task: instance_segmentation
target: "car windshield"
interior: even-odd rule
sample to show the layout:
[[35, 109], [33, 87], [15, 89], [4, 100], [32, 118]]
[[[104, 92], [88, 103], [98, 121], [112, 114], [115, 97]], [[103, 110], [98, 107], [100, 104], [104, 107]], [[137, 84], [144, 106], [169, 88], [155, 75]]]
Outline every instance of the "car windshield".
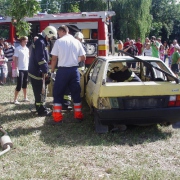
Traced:
[[[149, 60], [145, 62], [136, 60], [135, 59], [131, 59], [131, 60], [110, 61], [107, 66], [107, 71], [106, 82], [110, 83], [111, 82], [133, 82], [152, 81], [174, 81], [174, 79], [157, 69], [160, 69], [172, 75], [172, 73], [170, 69], [164, 63], [160, 61], [153, 61]], [[150, 63], [152, 65], [148, 65], [146, 62]], [[155, 68], [151, 67], [153, 66], [157, 68]]]

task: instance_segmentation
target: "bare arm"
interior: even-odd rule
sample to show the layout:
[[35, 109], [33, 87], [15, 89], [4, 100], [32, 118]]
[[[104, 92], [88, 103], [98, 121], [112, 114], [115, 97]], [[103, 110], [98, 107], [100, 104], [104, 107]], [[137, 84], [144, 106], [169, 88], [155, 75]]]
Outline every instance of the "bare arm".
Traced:
[[78, 56], [80, 57], [80, 61], [83, 62], [86, 60], [86, 56], [84, 55], [82, 56]]
[[57, 62], [57, 56], [54, 56], [53, 54], [51, 61], [51, 72], [54, 73]]
[[127, 52], [128, 49], [130, 49], [130, 46], [129, 46], [123, 50], [125, 51], [123, 52]]
[[178, 58], [177, 63], [178, 65], [180, 61], [180, 58]]
[[157, 50], [159, 50], [159, 49], [155, 42], [154, 41], [154, 45]]

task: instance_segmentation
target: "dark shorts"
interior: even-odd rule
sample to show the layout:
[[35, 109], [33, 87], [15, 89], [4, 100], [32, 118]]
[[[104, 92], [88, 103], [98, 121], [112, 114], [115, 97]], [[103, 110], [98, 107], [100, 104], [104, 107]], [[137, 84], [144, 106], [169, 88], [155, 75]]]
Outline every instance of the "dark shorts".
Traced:
[[171, 69], [176, 75], [179, 71], [179, 65], [177, 64], [173, 64], [171, 65]]

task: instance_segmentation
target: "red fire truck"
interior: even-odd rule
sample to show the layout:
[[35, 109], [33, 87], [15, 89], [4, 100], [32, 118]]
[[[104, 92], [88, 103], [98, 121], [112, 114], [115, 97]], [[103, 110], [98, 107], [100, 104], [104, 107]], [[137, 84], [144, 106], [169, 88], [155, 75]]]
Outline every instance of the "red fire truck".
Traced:
[[[85, 45], [87, 49], [87, 56], [86, 65], [90, 65], [95, 56], [107, 56], [112, 46], [113, 40], [112, 24], [110, 20], [112, 16], [116, 15], [114, 11], [101, 11], [99, 12], [90, 12], [72, 13], [68, 13], [50, 14], [40, 13], [30, 18], [27, 17], [24, 19], [32, 24], [31, 29], [30, 40], [45, 28], [46, 26], [51, 25], [57, 28], [61, 25], [67, 25], [70, 31], [70, 34], [74, 35], [76, 32], [80, 31], [84, 34]], [[16, 39], [15, 27], [12, 25], [10, 17], [0, 17], [0, 37], [5, 38], [8, 42], [15, 43]]]

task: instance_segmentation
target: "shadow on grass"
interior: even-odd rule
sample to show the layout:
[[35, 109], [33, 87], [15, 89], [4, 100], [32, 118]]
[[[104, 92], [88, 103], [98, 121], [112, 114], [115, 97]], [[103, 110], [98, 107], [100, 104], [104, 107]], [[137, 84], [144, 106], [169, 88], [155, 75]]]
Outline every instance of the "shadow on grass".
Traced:
[[[81, 145], [90, 146], [102, 145], [109, 146], [115, 144], [122, 145], [126, 145], [133, 146], [133, 145], [146, 143], [153, 142], [157, 141], [161, 139], [167, 139], [171, 137], [171, 132], [163, 132], [158, 126], [140, 127], [134, 126], [128, 127], [127, 131], [113, 133], [101, 134], [97, 134], [94, 129], [94, 123], [93, 123], [91, 118], [88, 118], [83, 122], [79, 124], [71, 123], [67, 123], [61, 124], [63, 125], [59, 127], [55, 127], [48, 125], [43, 126], [48, 128], [46, 129], [47, 128], [42, 129], [41, 138], [44, 142], [52, 146], [60, 146], [64, 145], [73, 146]], [[51, 135], [47, 137], [46, 134], [51, 134]]]
[[133, 126], [129, 127], [126, 131], [114, 133], [100, 134], [95, 133], [94, 126], [92, 121], [92, 117], [88, 117], [84, 122], [78, 124], [72, 123], [64, 123], [60, 126], [54, 126], [48, 125], [46, 121], [51, 119], [47, 117], [43, 125], [38, 127], [31, 127], [29, 128], [19, 127], [9, 132], [10, 136], [16, 136], [27, 135], [32, 134], [37, 131], [40, 131], [40, 140], [52, 147], [61, 146], [97, 146], [101, 145], [105, 146], [118, 145], [127, 145], [131, 146], [140, 144], [153, 142], [164, 139], [167, 139], [171, 137], [171, 132], [163, 132], [162, 129], [157, 126], [141, 127]]
[[21, 113], [23, 112], [12, 114], [12, 112], [9, 116], [8, 112], [0, 115], [0, 120], [1, 118], [0, 122], [0, 125], [3, 125], [4, 123], [8, 123], [8, 122], [20, 120], [21, 121], [26, 121], [36, 116], [35, 113], [31, 113], [29, 110], [29, 112], [25, 112]]
[[[60, 126], [52, 126], [47, 123], [52, 120], [52, 117], [46, 117], [44, 123], [37, 127], [34, 124], [33, 127], [18, 126], [14, 129], [8, 132], [10, 136], [15, 136], [15, 137], [23, 135], [32, 134], [36, 131], [40, 131], [40, 140], [52, 147], [61, 146], [97, 146], [102, 145], [106, 146], [117, 145], [127, 145], [131, 146], [139, 144], [154, 142], [159, 140], [171, 138], [172, 134], [170, 131], [167, 131], [162, 128], [158, 126], [151, 126], [143, 127], [133, 126], [129, 126], [126, 131], [119, 132], [113, 133], [101, 134], [97, 134], [94, 129], [93, 116], [89, 114], [89, 110], [85, 104], [83, 111], [85, 116], [85, 120], [81, 123], [74, 123], [66, 121]], [[17, 120], [17, 114], [11, 114], [11, 116], [5, 115], [1, 116], [1, 122], [2, 124], [8, 121], [12, 121], [19, 120], [23, 121], [38, 116], [33, 113], [21, 112], [18, 116]], [[72, 120], [73, 112], [67, 112], [63, 115], [65, 119]], [[14, 107], [17, 108], [19, 107]]]

